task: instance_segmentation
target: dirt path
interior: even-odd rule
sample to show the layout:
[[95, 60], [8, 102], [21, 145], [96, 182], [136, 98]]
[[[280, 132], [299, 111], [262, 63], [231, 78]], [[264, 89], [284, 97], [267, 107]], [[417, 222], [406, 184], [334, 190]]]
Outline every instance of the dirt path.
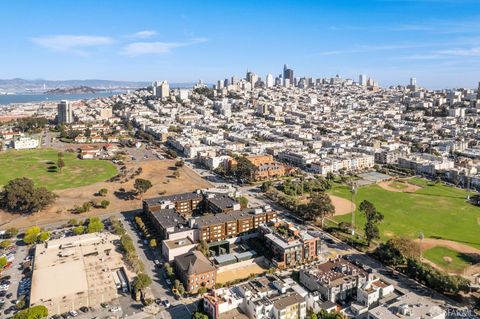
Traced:
[[395, 182], [400, 183], [399, 181], [385, 181], [377, 184], [380, 187], [386, 190], [393, 192], [409, 193], [413, 193], [420, 189], [421, 189], [421, 187], [416, 185], [411, 184], [405, 181], [403, 184], [406, 188], [396, 188], [390, 185]]
[[335, 212], [334, 216], [346, 215], [354, 211], [356, 208], [355, 204], [354, 204], [349, 200], [333, 195], [329, 194], [329, 196], [335, 208]]
[[[134, 170], [141, 166], [143, 173], [133, 179], [125, 183], [115, 182], [101, 182], [82, 187], [62, 190], [54, 192], [60, 196], [53, 205], [41, 212], [28, 216], [21, 216], [0, 211], [0, 229], [11, 227], [23, 228], [32, 225], [44, 225], [65, 220], [66, 221], [72, 218], [82, 219], [96, 215], [102, 215], [108, 213], [133, 210], [141, 208], [141, 199], [128, 200], [119, 198], [114, 193], [123, 188], [127, 191], [133, 190], [133, 184], [135, 178], [142, 178], [150, 180], [153, 185], [143, 197], [145, 198], [157, 196], [161, 194], [167, 195], [184, 192], [189, 192], [197, 189], [213, 187], [212, 185], [187, 166], [180, 168], [180, 175], [177, 179], [173, 176], [175, 160], [150, 160], [152, 161], [134, 162], [127, 163], [128, 170]], [[89, 212], [80, 215], [69, 212], [75, 205], [81, 206], [85, 202], [92, 200], [100, 202], [105, 199], [111, 202], [107, 209], [93, 209]], [[104, 197], [97, 197], [93, 195], [102, 188], [106, 188], [109, 193]]]

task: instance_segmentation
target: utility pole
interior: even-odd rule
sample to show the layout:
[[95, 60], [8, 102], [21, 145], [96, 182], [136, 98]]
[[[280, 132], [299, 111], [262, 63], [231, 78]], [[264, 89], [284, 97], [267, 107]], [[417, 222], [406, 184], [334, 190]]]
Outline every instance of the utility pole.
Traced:
[[352, 236], [355, 235], [355, 203], [354, 203], [356, 192], [357, 192], [356, 183], [352, 181], [351, 184], [351, 206], [352, 214], [351, 231]]

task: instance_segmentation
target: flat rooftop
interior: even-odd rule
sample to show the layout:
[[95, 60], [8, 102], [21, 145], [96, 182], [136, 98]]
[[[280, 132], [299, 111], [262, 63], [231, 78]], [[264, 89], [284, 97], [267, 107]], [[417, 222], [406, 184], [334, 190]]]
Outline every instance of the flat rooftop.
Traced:
[[30, 299], [30, 304], [37, 304], [52, 300], [62, 300], [92, 293], [109, 290], [116, 288], [112, 272], [123, 267], [121, 255], [115, 251], [115, 246], [112, 241], [118, 240], [118, 236], [107, 233], [92, 233], [49, 241], [45, 243], [36, 245]]

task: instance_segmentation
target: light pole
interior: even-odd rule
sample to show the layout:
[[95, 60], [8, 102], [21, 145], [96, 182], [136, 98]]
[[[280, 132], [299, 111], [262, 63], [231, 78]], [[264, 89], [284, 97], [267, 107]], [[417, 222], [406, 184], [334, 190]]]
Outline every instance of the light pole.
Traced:
[[357, 190], [355, 182], [352, 181], [351, 184], [351, 207], [352, 213], [351, 232], [352, 236], [355, 235], [355, 206], [354, 201]]
[[422, 261], [422, 260], [423, 256], [422, 258], [423, 253], [422, 248], [422, 243], [424, 238], [424, 234], [425, 233], [421, 232], [419, 233], [419, 237], [418, 237], [420, 241], [420, 261]]

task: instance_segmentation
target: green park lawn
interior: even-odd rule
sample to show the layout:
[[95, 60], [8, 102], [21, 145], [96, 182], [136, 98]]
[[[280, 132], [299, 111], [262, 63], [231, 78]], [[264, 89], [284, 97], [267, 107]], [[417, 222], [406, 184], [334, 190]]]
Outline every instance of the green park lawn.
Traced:
[[444, 247], [437, 246], [424, 251], [423, 257], [427, 259], [443, 269], [448, 272], [453, 272], [460, 273], [467, 267], [472, 263], [469, 257], [461, 253], [451, 249]]
[[10, 180], [21, 177], [26, 177], [32, 179], [36, 186], [43, 186], [50, 190], [58, 190], [83, 186], [106, 180], [116, 175], [117, 171], [115, 165], [108, 161], [96, 160], [83, 160], [77, 159], [76, 154], [65, 152], [64, 157], [65, 167], [60, 171], [56, 169], [58, 156], [58, 151], [51, 149], [38, 149], [36, 150], [22, 150], [20, 151], [12, 150], [0, 153], [0, 186], [4, 185]]
[[[420, 179], [412, 179], [412, 183], [424, 187], [413, 193], [392, 192], [375, 185], [360, 187], [357, 192], [355, 200], [357, 207], [364, 200], [368, 200], [374, 204], [380, 212], [384, 214], [385, 218], [379, 225], [381, 233], [381, 240], [387, 240], [396, 235], [402, 235], [417, 239], [421, 231], [426, 238], [433, 237], [460, 242], [480, 249], [480, 208], [466, 202], [467, 192], [461, 189], [447, 186]], [[351, 200], [350, 187], [335, 182], [329, 193]], [[356, 229], [363, 233], [365, 221], [364, 215], [356, 211]], [[351, 222], [351, 214], [333, 217], [336, 222]]]

